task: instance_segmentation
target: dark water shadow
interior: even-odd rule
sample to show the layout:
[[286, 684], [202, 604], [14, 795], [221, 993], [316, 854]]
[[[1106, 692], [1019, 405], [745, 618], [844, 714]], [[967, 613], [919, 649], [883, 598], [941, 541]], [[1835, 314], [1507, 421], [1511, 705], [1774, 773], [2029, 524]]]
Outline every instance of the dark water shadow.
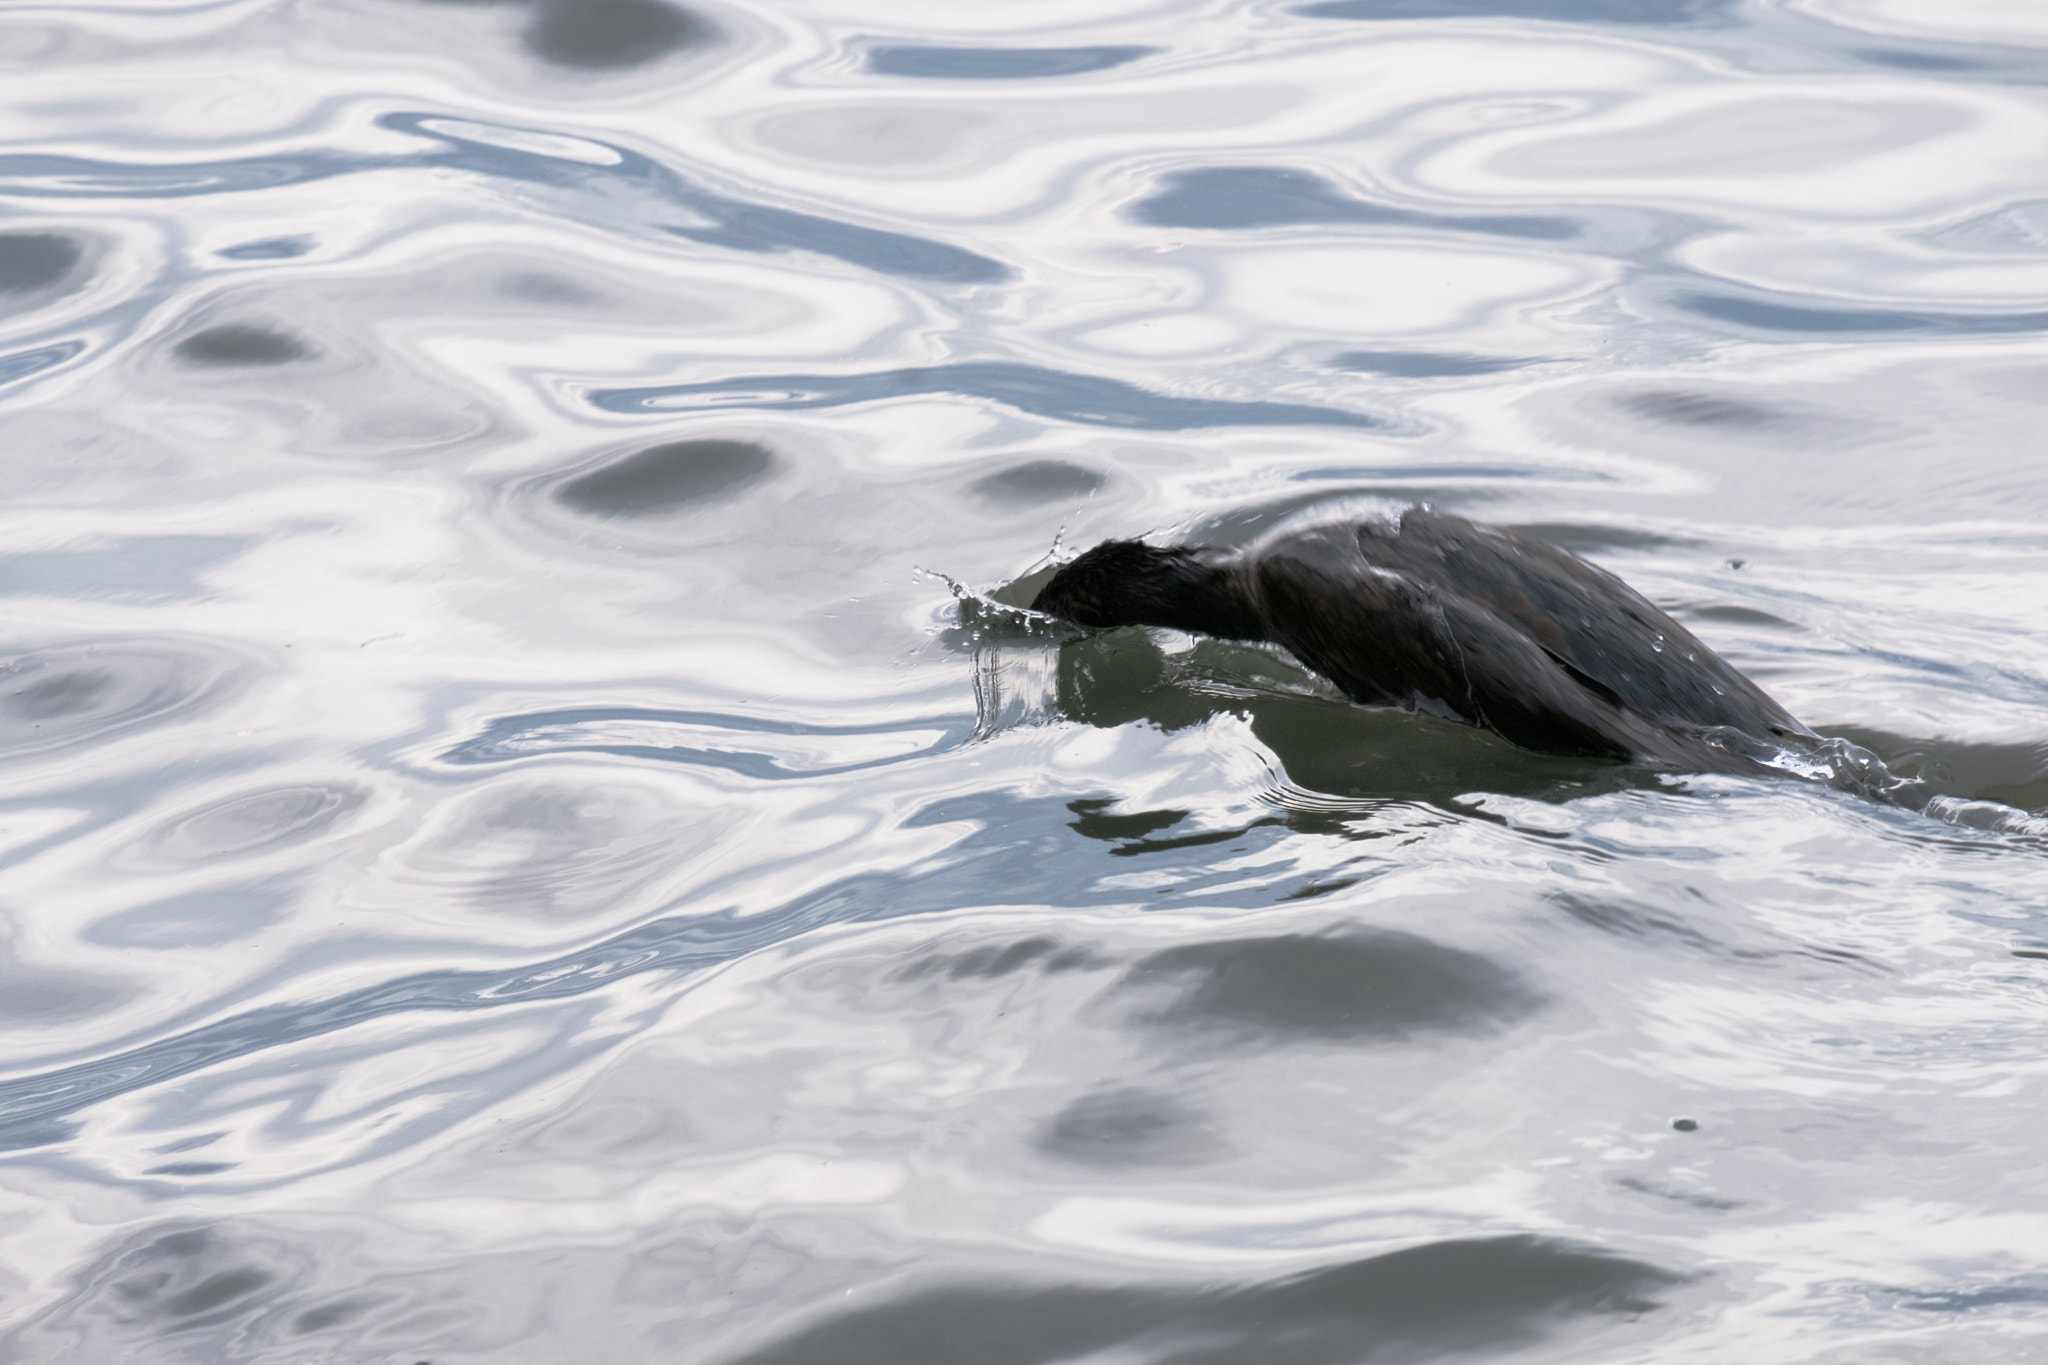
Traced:
[[[1477, 727], [1420, 714], [1356, 705], [1313, 692], [1314, 676], [1276, 654], [1251, 646], [1201, 639], [1188, 652], [1167, 656], [1143, 630], [1125, 627], [1060, 644], [1053, 712], [1065, 719], [1106, 729], [1142, 721], [1170, 733], [1227, 713], [1240, 716], [1280, 762], [1291, 786], [1265, 793], [1280, 812], [1237, 833], [1278, 821], [1303, 832], [1347, 833], [1346, 810], [1360, 815], [1391, 800], [1434, 806], [1458, 818], [1498, 818], [1457, 798], [1478, 791], [1554, 803], [1617, 791], [1669, 789], [1673, 775], [1655, 768], [1530, 752]], [[1815, 781], [1873, 804], [1934, 817], [1927, 827], [1911, 825], [1907, 837], [1925, 839], [1942, 826], [2029, 838], [1978, 842], [1984, 849], [2035, 847], [2042, 830], [2028, 813], [2041, 807], [2044, 790], [2032, 744], [1994, 756], [2004, 777], [1977, 784], [1996, 795], [1967, 797], [1975, 804], [1942, 806], [1933, 784], [1894, 772], [1882, 755], [1846, 736], [1824, 735], [1805, 744], [1806, 771], [1763, 764], [1776, 750], [1758, 744], [1756, 776], [1785, 781]], [[1176, 841], [1145, 839], [1126, 846], [1128, 852], [1224, 840], [1219, 832]], [[1956, 757], [1968, 763], [1991, 755], [1966, 755], [1958, 746]], [[982, 697], [998, 692], [983, 683]]]
[[105, 641], [72, 644], [11, 655], [0, 652], [0, 760], [27, 758], [61, 748], [73, 749], [126, 737], [142, 729], [192, 716], [237, 692], [250, 675], [249, 661], [220, 649], [150, 641]]
[[732, 440], [702, 439], [666, 443], [643, 449], [567, 480], [555, 490], [555, 499], [570, 509], [588, 515], [611, 518], [656, 516], [693, 506], [720, 501], [749, 486], [763, 482], [775, 473], [779, 462], [773, 453], [757, 443]]
[[1299, 1274], [1257, 1281], [1198, 1286], [960, 1283], [911, 1290], [871, 1305], [836, 1312], [730, 1361], [732, 1365], [1034, 1365], [1114, 1353], [1117, 1360], [1162, 1365], [1357, 1365], [1456, 1357], [1538, 1343], [1583, 1319], [1642, 1314], [1658, 1307], [1654, 1294], [1679, 1278], [1648, 1263], [1545, 1238], [1520, 1236], [1441, 1241]]
[[1732, 395], [1682, 389], [1652, 389], [1623, 394], [1615, 399], [1615, 406], [1631, 414], [1671, 426], [1736, 431], [1762, 431], [1794, 424], [1796, 416], [1787, 410]]
[[1121, 1002], [1129, 1021], [1182, 1038], [1198, 1030], [1209, 1045], [1219, 1038], [1247, 1046], [1316, 1042], [1400, 1041], [1422, 1034], [1486, 1035], [1536, 1010], [1542, 998], [1513, 971], [1484, 956], [1397, 931], [1355, 928], [1336, 933], [1225, 940], [1176, 946], [1144, 957], [1113, 987], [1108, 998]]
[[1082, 798], [1067, 802], [1068, 809], [1077, 817], [1069, 826], [1084, 837], [1111, 843], [1111, 855], [1125, 856], [1166, 847], [1192, 847], [1236, 837], [1239, 831], [1227, 831], [1177, 839], [1153, 839], [1154, 834], [1170, 829], [1187, 818], [1192, 811], [1173, 809], [1119, 813], [1110, 810], [1117, 803], [1111, 799]]
[[1033, 460], [978, 478], [969, 485], [969, 492], [987, 502], [1020, 507], [1036, 507], [1052, 501], [1076, 500], [1093, 495], [1107, 484], [1109, 478], [1099, 471], [1064, 460]]
[[586, 72], [621, 70], [641, 66], [685, 49], [705, 46], [717, 40], [717, 30], [695, 14], [659, 0], [536, 0], [533, 16], [521, 36], [527, 52], [557, 67]]
[[487, 8], [530, 8], [531, 16], [520, 37], [528, 54], [566, 70], [589, 74], [640, 67], [682, 50], [710, 45], [721, 36], [715, 27], [692, 11], [663, 0], [421, 0], [437, 6]]
[[892, 45], [871, 48], [864, 69], [876, 74], [925, 79], [1021, 80], [1051, 78], [1091, 73], [1124, 65], [1157, 52], [1158, 48], [1142, 46], [1104, 46], [1057, 48], [999, 48]]
[[1544, 240], [1565, 240], [1579, 235], [1581, 225], [1574, 219], [1552, 216], [1433, 213], [1387, 206], [1360, 199], [1319, 176], [1299, 169], [1237, 166], [1190, 169], [1168, 174], [1158, 192], [1130, 207], [1129, 214], [1137, 221], [1154, 226], [1222, 230], [1331, 224], [1404, 226], [1435, 231], [1459, 231]]
[[310, 346], [299, 338], [278, 330], [249, 324], [219, 324], [194, 333], [177, 342], [173, 352], [186, 364], [204, 368], [240, 368], [277, 366], [311, 358], [316, 354]]
[[198, 1331], [252, 1315], [274, 1304], [283, 1285], [295, 1277], [299, 1258], [269, 1239], [236, 1238], [207, 1226], [148, 1231], [114, 1250], [80, 1275], [80, 1288], [58, 1320], [79, 1313], [140, 1339]]
[[0, 315], [12, 310], [16, 301], [7, 297], [42, 294], [66, 283], [75, 289], [85, 281], [70, 279], [84, 257], [84, 243], [76, 237], [54, 232], [0, 232]]
[[[1386, 708], [1369, 708], [1317, 694], [1314, 676], [1263, 648], [1204, 639], [1184, 653], [1167, 656], [1144, 630], [1129, 628], [1079, 638], [1059, 647], [1055, 709], [1063, 719], [1104, 729], [1141, 722], [1171, 733], [1231, 713], [1246, 718], [1254, 735], [1278, 757], [1291, 781], [1310, 792], [1341, 798], [1418, 801], [1470, 814], [1452, 799], [1479, 790], [1556, 803], [1602, 792], [1657, 786], [1657, 774], [1624, 765], [1531, 753], [1476, 727]], [[1303, 810], [1284, 817], [1314, 825], [1321, 816]]]
[[1039, 1154], [1068, 1164], [1106, 1170], [1146, 1167], [1183, 1167], [1210, 1163], [1228, 1154], [1205, 1115], [1176, 1096], [1143, 1087], [1124, 1086], [1095, 1091], [1075, 1099], [1045, 1124], [1032, 1143]]
[[1209, 427], [1323, 425], [1365, 429], [1385, 428], [1387, 421], [1358, 412], [1307, 404], [1184, 398], [1155, 392], [1123, 381], [1011, 362], [964, 362], [850, 375], [802, 374], [750, 375], [721, 381], [590, 391], [586, 400], [604, 412], [633, 413], [743, 408], [777, 410], [827, 408], [916, 396], [945, 395], [996, 402], [1045, 419], [1127, 429], [1174, 431]]
[[1296, 12], [1309, 17], [1370, 21], [1476, 18], [1508, 18], [1594, 24], [1673, 25], [1697, 23], [1722, 16], [1736, 8], [1739, 0], [1329, 0], [1299, 8]]

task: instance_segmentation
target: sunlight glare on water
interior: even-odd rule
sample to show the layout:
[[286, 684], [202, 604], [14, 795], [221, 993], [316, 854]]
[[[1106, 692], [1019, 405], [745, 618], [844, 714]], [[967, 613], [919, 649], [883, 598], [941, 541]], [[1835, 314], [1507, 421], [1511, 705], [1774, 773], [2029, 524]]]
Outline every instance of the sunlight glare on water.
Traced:
[[[2039, 1135], [2048, 1021], [2048, 842], [1969, 815], [2048, 809], [2048, 110], [2048, 8], [2004, 0], [1422, 0], [731, 6], [675, 0], [29, 0], [0, 12], [0, 397], [9, 454], [0, 467], [0, 860], [0, 1359], [25, 1362], [676, 1361], [723, 1365], [1046, 1365], [1066, 1361], [2012, 1362], [2044, 1349], [2048, 1224]], [[1621, 574], [1804, 719], [1950, 798], [1948, 824], [1813, 783], [1679, 775], [1532, 754], [1445, 720], [1354, 706], [1278, 652], [1162, 631], [1066, 632], [1019, 613], [1060, 551], [1142, 534], [1241, 545], [1299, 508], [1433, 504], [1542, 535]]]

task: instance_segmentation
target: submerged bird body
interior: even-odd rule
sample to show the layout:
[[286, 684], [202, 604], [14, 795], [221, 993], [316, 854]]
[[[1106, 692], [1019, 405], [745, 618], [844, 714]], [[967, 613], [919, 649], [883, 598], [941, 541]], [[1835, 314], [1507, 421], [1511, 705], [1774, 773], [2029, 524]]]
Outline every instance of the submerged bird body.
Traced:
[[1322, 521], [1279, 531], [1244, 551], [1107, 542], [1062, 568], [1040, 593], [1034, 609], [1088, 626], [1152, 625], [1281, 645], [1357, 702], [1403, 706], [1484, 727], [1532, 751], [1738, 771], [1757, 770], [1753, 749], [1812, 734], [1764, 692], [1620, 579], [1541, 540], [1415, 506], [1394, 517]]

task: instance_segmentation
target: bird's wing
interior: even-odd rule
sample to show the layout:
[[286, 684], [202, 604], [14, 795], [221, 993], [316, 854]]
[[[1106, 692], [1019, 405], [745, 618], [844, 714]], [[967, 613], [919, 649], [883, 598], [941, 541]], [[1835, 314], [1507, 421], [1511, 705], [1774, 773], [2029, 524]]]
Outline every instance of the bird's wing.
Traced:
[[1805, 728], [1757, 686], [1654, 605], [1611, 574], [1545, 542], [1418, 507], [1403, 515], [1398, 530], [1362, 525], [1356, 531], [1361, 554], [1367, 562], [1439, 587], [1446, 596], [1460, 598], [1525, 635], [1585, 687], [1642, 715], [1673, 725], [1727, 726], [1753, 733], [1759, 724], [1797, 733]]
[[1656, 752], [1657, 736], [1643, 722], [1577, 679], [1574, 666], [1556, 657], [1511, 622], [1422, 578], [1368, 562], [1347, 527], [1293, 538], [1262, 555], [1255, 566], [1256, 588], [1275, 640], [1359, 702], [1410, 706], [1486, 726], [1523, 747], [1550, 753], [1627, 757]]

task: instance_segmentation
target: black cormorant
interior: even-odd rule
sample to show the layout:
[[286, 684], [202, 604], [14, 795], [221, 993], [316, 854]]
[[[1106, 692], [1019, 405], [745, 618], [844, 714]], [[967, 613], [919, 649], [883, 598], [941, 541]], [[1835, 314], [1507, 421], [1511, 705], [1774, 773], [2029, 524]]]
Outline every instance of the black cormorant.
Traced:
[[1400, 706], [1484, 727], [1529, 750], [1698, 769], [1755, 773], [1780, 747], [1810, 745], [1814, 733], [1672, 619], [1613, 575], [1537, 538], [1418, 506], [1398, 513], [1284, 525], [1244, 551], [1107, 541], [1062, 568], [1039, 593], [1033, 609], [1092, 628], [1147, 625], [1280, 645], [1359, 703]]

